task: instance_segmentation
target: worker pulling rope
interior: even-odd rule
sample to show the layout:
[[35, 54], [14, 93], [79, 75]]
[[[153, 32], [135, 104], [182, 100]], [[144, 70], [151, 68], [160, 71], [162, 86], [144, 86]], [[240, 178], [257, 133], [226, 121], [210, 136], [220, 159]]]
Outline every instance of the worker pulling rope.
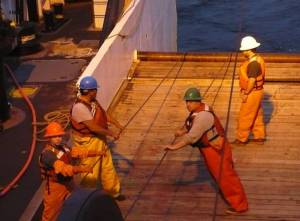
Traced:
[[[228, 62], [225, 62], [224, 63], [220, 70], [217, 71], [216, 75], [218, 75], [222, 71], [225, 66], [226, 65], [222, 80], [213, 99], [213, 102], [211, 103], [211, 107], [213, 107], [221, 89], [223, 85], [225, 78], [227, 75], [230, 65], [232, 61], [232, 53], [231, 55], [230, 53]], [[207, 96], [208, 91], [209, 91], [216, 79], [215, 77], [211, 82], [210, 84], [204, 92], [203, 94], [203, 98], [206, 98]], [[176, 188], [173, 194], [173, 196], [171, 202], [171, 203], [175, 201], [174, 200], [179, 189], [179, 185], [176, 185]], [[178, 180], [181, 180], [184, 175], [186, 170], [186, 166], [185, 166], [179, 176]], [[168, 207], [168, 208], [164, 216], [166, 218], [169, 214], [172, 207], [172, 204]], [[194, 150], [194, 147], [191, 151], [191, 152], [188, 159], [190, 160], [193, 154]], [[172, 142], [173, 143], [175, 140], [172, 141]], [[225, 64], [227, 63], [227, 65]]]

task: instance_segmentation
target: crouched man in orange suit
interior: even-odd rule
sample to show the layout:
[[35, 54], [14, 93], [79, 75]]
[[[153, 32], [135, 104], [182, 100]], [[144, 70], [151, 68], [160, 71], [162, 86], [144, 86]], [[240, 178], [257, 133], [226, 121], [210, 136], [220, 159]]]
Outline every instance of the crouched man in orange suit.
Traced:
[[58, 216], [63, 205], [65, 199], [69, 196], [72, 191], [74, 187], [73, 179], [73, 175], [79, 173], [88, 173], [92, 171], [92, 167], [77, 166], [73, 165], [74, 158], [80, 158], [93, 157], [102, 155], [102, 153], [88, 150], [76, 147], [70, 148], [63, 144], [62, 143], [62, 138], [65, 133], [61, 125], [55, 122], [51, 122], [47, 127], [44, 137], [48, 139], [48, 141], [40, 156], [39, 162], [41, 171], [42, 178], [46, 181], [46, 187], [44, 191], [44, 209], [42, 217], [42, 221], [52, 221], [56, 220]]

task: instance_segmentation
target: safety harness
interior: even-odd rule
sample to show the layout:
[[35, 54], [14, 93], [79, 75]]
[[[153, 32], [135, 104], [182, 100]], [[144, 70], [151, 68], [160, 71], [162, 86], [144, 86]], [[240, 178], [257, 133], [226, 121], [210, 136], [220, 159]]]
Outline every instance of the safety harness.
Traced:
[[72, 110], [74, 105], [78, 103], [82, 103], [83, 104], [88, 108], [91, 113], [93, 117], [93, 121], [102, 127], [106, 129], [108, 128], [106, 112], [105, 111], [97, 101], [92, 101], [94, 102], [89, 103], [79, 98], [77, 98], [71, 109], [70, 117], [70, 121], [73, 131], [80, 136], [95, 136], [95, 134], [88, 129], [83, 123], [78, 123], [72, 116]]
[[54, 164], [55, 160], [60, 160], [67, 164], [70, 164], [72, 160], [70, 150], [67, 146], [63, 145], [59, 145], [55, 146], [51, 144], [48, 143], [42, 152], [39, 157], [39, 163], [41, 174], [41, 178], [47, 182], [47, 186], [48, 194], [50, 194], [50, 188], [49, 181], [62, 183], [66, 183], [71, 181], [73, 177], [65, 176], [61, 175], [63, 174], [57, 174], [55, 173], [53, 165], [46, 165], [44, 161], [43, 163], [43, 158], [46, 157], [45, 153], [47, 152], [45, 151], [50, 151], [54, 154], [55, 154], [56, 159], [54, 159]]
[[192, 147], [196, 147], [201, 148], [209, 147], [211, 146], [217, 149], [221, 149], [222, 148], [225, 135], [224, 130], [218, 118], [214, 113], [212, 109], [207, 105], [205, 104], [203, 109], [198, 112], [191, 112], [185, 122], [185, 126], [188, 131], [190, 131], [193, 125], [193, 122], [196, 116], [203, 111], [204, 111], [208, 112], [212, 114], [214, 118], [214, 123], [212, 127], [205, 131], [201, 138], [199, 140], [192, 144]]
[[255, 55], [252, 57], [241, 66], [240, 81], [240, 86], [242, 90], [246, 90], [248, 86], [248, 82], [249, 80], [247, 73], [247, 68], [250, 63], [254, 61], [257, 61], [260, 66], [261, 70], [261, 73], [255, 79], [255, 84], [253, 89], [256, 90], [262, 90], [263, 88], [264, 83], [265, 79], [265, 64], [263, 59], [259, 55]]

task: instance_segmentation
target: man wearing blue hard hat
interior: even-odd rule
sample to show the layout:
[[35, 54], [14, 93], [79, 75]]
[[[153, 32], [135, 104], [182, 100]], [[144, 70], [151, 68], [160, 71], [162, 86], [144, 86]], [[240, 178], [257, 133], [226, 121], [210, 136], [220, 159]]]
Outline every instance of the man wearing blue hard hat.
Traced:
[[[90, 150], [95, 150], [104, 152], [106, 153], [99, 158], [82, 159], [80, 163], [84, 165], [89, 165], [93, 166], [93, 173], [82, 175], [82, 185], [88, 187], [94, 187], [101, 182], [104, 190], [118, 200], [125, 200], [124, 196], [120, 194], [120, 183], [113, 164], [111, 153], [107, 145], [107, 141], [106, 137], [109, 136], [116, 140], [119, 138], [119, 134], [123, 127], [111, 116], [107, 114], [96, 99], [97, 91], [99, 86], [95, 78], [91, 76], [83, 77], [80, 82], [79, 89], [80, 93], [71, 109], [71, 114], [72, 136], [75, 146], [85, 147]], [[108, 128], [108, 122], [117, 127], [120, 131], [117, 133]]]

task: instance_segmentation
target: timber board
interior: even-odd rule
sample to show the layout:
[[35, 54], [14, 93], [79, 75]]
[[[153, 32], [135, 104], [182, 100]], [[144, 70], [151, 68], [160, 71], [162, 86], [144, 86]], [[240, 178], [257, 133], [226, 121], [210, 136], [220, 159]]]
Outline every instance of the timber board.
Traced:
[[[169, 152], [158, 168], [159, 162], [165, 152], [158, 148], [159, 144], [171, 143], [173, 139], [173, 132], [182, 125], [188, 113], [182, 98], [186, 89], [192, 86], [199, 87], [204, 97], [204, 101], [212, 106], [224, 125], [226, 121], [231, 87], [231, 76], [233, 68], [233, 64], [229, 67], [225, 82], [221, 79], [220, 68], [225, 67], [223, 62], [185, 62], [180, 71], [178, 80], [175, 77], [180, 68], [181, 62], [159, 61], [139, 61], [133, 74], [132, 79], [121, 93], [112, 113], [124, 126], [137, 111], [136, 117], [130, 122], [113, 148], [113, 155], [117, 170], [121, 179], [123, 192], [129, 199], [118, 204], [128, 221], [143, 221], [164, 220], [175, 221], [212, 220], [216, 191], [215, 185], [206, 169], [198, 150], [190, 147], [186, 147], [174, 152]], [[267, 132], [267, 141], [263, 146], [250, 143], [242, 147], [233, 147], [233, 158], [236, 170], [240, 177], [246, 191], [249, 202], [249, 212], [236, 216], [229, 216], [224, 214], [224, 210], [227, 206], [219, 196], [216, 216], [216, 220], [221, 221], [233, 220], [238, 221], [295, 221], [300, 220], [300, 123], [300, 83], [265, 82], [264, 110]], [[267, 65], [267, 78], [281, 79], [283, 74], [290, 73], [289, 78], [298, 80], [300, 76], [300, 63], [272, 63]], [[228, 139], [233, 141], [240, 102], [238, 81], [235, 79], [229, 119], [228, 132]], [[141, 106], [157, 86], [158, 88], [138, 113]], [[170, 75], [168, 79], [163, 78], [169, 71]], [[128, 216], [128, 212], [134, 202], [135, 204]], [[174, 70], [170, 71], [173, 66]]]

